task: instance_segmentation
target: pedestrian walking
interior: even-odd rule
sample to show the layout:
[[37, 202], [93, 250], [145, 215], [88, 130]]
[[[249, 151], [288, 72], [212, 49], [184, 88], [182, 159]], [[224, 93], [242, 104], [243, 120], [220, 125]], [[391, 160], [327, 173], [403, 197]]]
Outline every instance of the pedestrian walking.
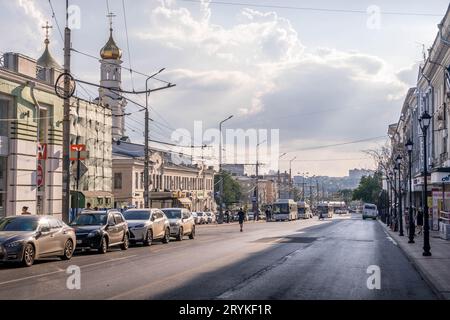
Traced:
[[409, 235], [409, 225], [410, 227], [409, 218], [409, 207], [406, 207], [405, 210], [404, 220], [405, 222], [406, 234]]
[[243, 232], [243, 225], [245, 218], [245, 214], [242, 208], [241, 207], [238, 213], [238, 219], [240, 227], [240, 232]]
[[228, 210], [226, 210], [225, 214], [227, 224], [228, 223], [230, 223], [230, 211]]
[[423, 210], [420, 208], [417, 213], [416, 222], [417, 227], [418, 229], [418, 233], [416, 234], [420, 235], [422, 234], [423, 224]]
[[22, 209], [22, 210], [21, 214], [24, 215], [30, 215], [32, 214], [28, 211], [28, 207], [27, 206], [23, 206]]

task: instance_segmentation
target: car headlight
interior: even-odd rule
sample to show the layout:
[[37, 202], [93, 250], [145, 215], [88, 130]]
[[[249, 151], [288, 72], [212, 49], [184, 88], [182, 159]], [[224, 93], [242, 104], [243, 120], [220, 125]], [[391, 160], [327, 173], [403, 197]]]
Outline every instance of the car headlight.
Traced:
[[100, 230], [96, 230], [91, 232], [88, 234], [88, 237], [94, 237], [100, 235]]
[[22, 245], [22, 241], [15, 241], [8, 243], [4, 245], [7, 248], [15, 248], [21, 245]]

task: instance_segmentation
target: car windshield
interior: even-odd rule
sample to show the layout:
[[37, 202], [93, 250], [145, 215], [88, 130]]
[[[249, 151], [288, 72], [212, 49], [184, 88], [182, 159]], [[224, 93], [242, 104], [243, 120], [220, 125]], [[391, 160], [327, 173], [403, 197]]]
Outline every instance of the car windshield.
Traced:
[[150, 216], [150, 212], [148, 211], [126, 211], [123, 215], [126, 220], [149, 220]]
[[273, 207], [273, 213], [276, 214], [280, 214], [289, 213], [289, 208], [288, 204], [275, 204]]
[[304, 214], [306, 210], [304, 209], [306, 208], [299, 207], [298, 209], [298, 213], [303, 214]]
[[34, 219], [14, 218], [2, 218], [4, 219], [0, 219], [0, 231], [34, 231], [37, 229], [38, 225], [38, 219]]
[[164, 212], [168, 219], [180, 219], [181, 217], [181, 210], [165, 209], [166, 210], [161, 210]]
[[376, 207], [373, 205], [367, 205], [366, 204], [365, 209], [372, 210], [376, 210]]
[[203, 212], [198, 212], [197, 215], [199, 216], [203, 216]]
[[73, 225], [78, 226], [99, 225], [105, 225], [107, 220], [107, 214], [105, 213], [87, 213], [77, 216], [77, 218], [70, 224]]

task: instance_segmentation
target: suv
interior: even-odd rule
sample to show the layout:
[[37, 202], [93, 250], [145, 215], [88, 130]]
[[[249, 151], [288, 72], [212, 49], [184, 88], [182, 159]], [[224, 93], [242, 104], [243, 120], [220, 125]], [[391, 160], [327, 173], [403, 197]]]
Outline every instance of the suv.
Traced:
[[162, 210], [169, 220], [170, 224], [170, 235], [174, 237], [179, 241], [183, 240], [184, 236], [188, 235], [190, 239], [195, 239], [195, 223], [194, 218], [189, 210], [180, 208], [166, 208]]
[[94, 211], [82, 211], [70, 225], [75, 230], [77, 241], [77, 249], [96, 249], [98, 252], [103, 254], [107, 252], [108, 248], [114, 246], [120, 246], [122, 250], [127, 250], [129, 245], [129, 233], [127, 223], [122, 214], [118, 210], [110, 209], [112, 210]]
[[370, 218], [376, 221], [378, 214], [377, 206], [373, 204], [367, 204], [369, 203], [365, 204], [364, 203], [362, 217], [364, 221], [366, 218]]
[[165, 244], [169, 243], [170, 239], [170, 230], [169, 221], [163, 212], [159, 209], [131, 209], [126, 211], [123, 215], [128, 224], [130, 237], [130, 241], [133, 245], [138, 242], [142, 242], [144, 246], [150, 246], [154, 240], [160, 240]]

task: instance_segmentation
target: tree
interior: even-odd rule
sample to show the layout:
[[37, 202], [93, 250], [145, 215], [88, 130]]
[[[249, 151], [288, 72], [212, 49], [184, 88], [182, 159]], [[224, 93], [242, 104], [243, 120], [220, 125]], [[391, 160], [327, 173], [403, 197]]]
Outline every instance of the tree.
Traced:
[[380, 172], [376, 172], [373, 176], [365, 176], [361, 178], [358, 188], [354, 190], [353, 195], [353, 200], [359, 200], [364, 202], [377, 204], [378, 198], [382, 189], [382, 177]]
[[224, 190], [223, 199], [223, 204], [227, 205], [239, 202], [241, 197], [242, 191], [240, 184], [235, 180], [232, 177], [228, 172], [223, 172], [216, 175], [214, 180], [215, 182], [215, 194], [218, 195], [216, 200], [219, 205], [220, 201], [220, 194], [219, 196], [220, 188], [220, 180], [223, 179], [223, 192]]
[[347, 203], [348, 204], [352, 201], [353, 197], [353, 190], [349, 189], [341, 189], [343, 190], [339, 190], [337, 193], [341, 199]]

